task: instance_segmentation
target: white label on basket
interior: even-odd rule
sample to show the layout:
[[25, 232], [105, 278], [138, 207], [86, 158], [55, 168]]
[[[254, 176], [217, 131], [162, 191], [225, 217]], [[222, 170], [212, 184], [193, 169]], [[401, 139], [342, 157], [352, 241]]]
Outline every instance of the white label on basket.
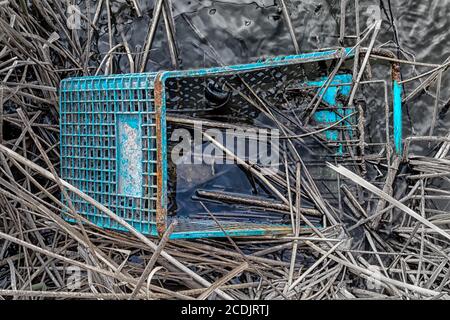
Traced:
[[118, 114], [117, 117], [117, 139], [116, 143], [117, 149], [117, 166], [118, 188], [118, 194], [135, 197], [142, 197], [142, 176], [143, 172], [142, 161], [142, 144], [141, 123], [139, 115], [135, 114]]

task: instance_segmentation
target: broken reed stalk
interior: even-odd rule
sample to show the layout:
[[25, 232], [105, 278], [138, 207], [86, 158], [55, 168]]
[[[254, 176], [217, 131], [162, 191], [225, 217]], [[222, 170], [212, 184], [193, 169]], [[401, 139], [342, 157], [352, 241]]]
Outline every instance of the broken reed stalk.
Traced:
[[[301, 197], [301, 167], [300, 163], [296, 163], [296, 186], [295, 195], [296, 195], [295, 199], [296, 213], [295, 218], [294, 233], [294, 237], [299, 237], [300, 229], [300, 219]], [[293, 279], [298, 247], [298, 240], [294, 240], [292, 247], [291, 262], [289, 272], [288, 281], [286, 285], [284, 293], [286, 294], [289, 289], [291, 288]]]
[[145, 43], [142, 57], [141, 61], [141, 65], [139, 69], [139, 72], [144, 72], [147, 64], [149, 54], [152, 46], [158, 23], [161, 13], [163, 6], [163, 4], [164, 0], [158, 0], [155, 4], [154, 8], [151, 22], [149, 26]]
[[300, 54], [300, 49], [297, 40], [295, 32], [292, 23], [291, 19], [285, 0], [279, 0], [281, 5], [284, 18], [289, 31], [290, 35], [294, 48], [296, 54]]
[[[340, 24], [339, 43], [342, 45], [340, 46], [344, 46], [345, 30], [346, 13], [345, 13], [347, 5], [348, 0], [341, 0], [340, 3]], [[358, 12], [358, 10], [354, 10], [357, 12]], [[358, 31], [357, 34], [359, 34]]]
[[168, 43], [171, 60], [172, 65], [175, 70], [179, 69], [180, 65], [179, 64], [179, 51], [178, 46], [176, 41], [175, 26], [175, 22], [173, 17], [172, 4], [172, 0], [164, 0], [163, 11], [162, 11]]

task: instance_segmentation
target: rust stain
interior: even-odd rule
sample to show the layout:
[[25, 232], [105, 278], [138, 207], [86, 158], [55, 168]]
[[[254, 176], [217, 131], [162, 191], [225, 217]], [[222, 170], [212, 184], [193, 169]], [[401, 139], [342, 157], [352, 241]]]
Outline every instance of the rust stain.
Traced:
[[391, 71], [392, 79], [399, 82], [401, 80], [400, 75], [400, 67], [399, 63], [396, 63], [394, 61], [391, 65], [392, 67]]
[[162, 74], [161, 73], [156, 76], [154, 84], [154, 94], [155, 110], [156, 132], [157, 165], [157, 189], [156, 212], [156, 224], [157, 230], [159, 237], [162, 237], [166, 229], [166, 222], [167, 212], [162, 200], [165, 195], [163, 189], [163, 163], [164, 159], [162, 145], [163, 138], [162, 135], [161, 116], [162, 102], [162, 95], [163, 85], [161, 79]]
[[[385, 57], [393, 59], [397, 59], [397, 56], [391, 51], [387, 49], [381, 48], [374, 48], [372, 51], [374, 54]], [[392, 80], [400, 81], [400, 64], [397, 62], [391, 62], [391, 72]]]

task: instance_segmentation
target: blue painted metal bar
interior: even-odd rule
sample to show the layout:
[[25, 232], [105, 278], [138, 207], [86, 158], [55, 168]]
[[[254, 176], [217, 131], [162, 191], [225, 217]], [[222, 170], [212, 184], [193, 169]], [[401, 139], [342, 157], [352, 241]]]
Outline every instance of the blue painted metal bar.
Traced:
[[401, 156], [403, 151], [402, 140], [402, 86], [395, 78], [393, 81], [393, 120], [394, 140], [395, 150], [397, 154]]
[[374, 53], [388, 58], [394, 59], [391, 63], [392, 92], [393, 106], [393, 119], [394, 143], [395, 153], [401, 157], [403, 150], [402, 141], [403, 137], [402, 122], [402, 86], [400, 83], [401, 79], [400, 74], [400, 64], [394, 61], [397, 58], [395, 54], [389, 50], [382, 48], [375, 48], [371, 51]]

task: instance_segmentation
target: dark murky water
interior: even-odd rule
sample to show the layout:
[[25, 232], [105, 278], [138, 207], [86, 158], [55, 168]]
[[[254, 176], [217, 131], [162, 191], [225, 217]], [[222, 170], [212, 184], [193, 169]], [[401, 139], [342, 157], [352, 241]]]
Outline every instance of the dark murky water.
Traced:
[[[272, 0], [213, 1], [185, 0], [173, 0], [176, 28], [176, 35], [179, 45], [182, 68], [187, 69], [204, 67], [252, 62], [263, 56], [285, 55], [295, 53], [280, 7]], [[450, 45], [450, 2], [441, 0], [425, 1], [413, 1], [409, 0], [391, 1], [381, 0], [381, 5], [382, 29], [378, 38], [384, 47], [400, 53], [401, 58], [414, 56], [417, 61], [433, 63], [441, 63], [447, 58]], [[307, 52], [322, 48], [338, 46], [340, 0], [289, 0], [288, 4], [301, 52]], [[144, 15], [139, 19], [126, 0], [111, 0], [116, 41], [121, 41], [121, 30], [134, 52], [140, 52], [147, 32], [154, 1], [138, 0]], [[404, 135], [427, 135], [434, 106], [434, 98], [426, 95], [422, 95], [406, 105], [404, 119]], [[171, 69], [169, 54], [162, 23], [160, 23], [147, 68], [148, 71]], [[208, 188], [229, 183], [236, 190], [250, 190], [251, 186], [242, 172], [224, 175], [216, 181], [211, 181], [207, 174], [201, 187]], [[106, 14], [99, 20], [102, 28], [98, 41], [98, 52], [106, 53], [109, 49]], [[380, 91], [368, 88], [364, 91], [368, 110], [376, 111], [380, 106]], [[369, 6], [373, 1], [360, 1], [361, 30], [371, 21]], [[444, 134], [448, 132], [450, 115], [443, 110], [440, 114], [435, 133]], [[353, 1], [349, 1], [346, 34], [354, 34]], [[449, 77], [445, 75], [442, 80], [441, 109], [449, 97]], [[377, 136], [379, 130], [374, 111], [374, 120], [369, 116], [367, 128], [369, 135]], [[402, 70], [402, 77], [407, 78], [430, 69], [405, 67]], [[118, 57], [118, 72], [130, 72], [126, 56]], [[388, 78], [387, 68], [373, 66], [373, 74], [375, 78]], [[179, 202], [180, 209], [194, 204]], [[405, 88], [409, 91], [419, 83], [414, 82]], [[344, 44], [352, 45], [354, 40], [349, 40]], [[211, 46], [219, 56], [216, 60]], [[419, 147], [414, 147], [414, 151], [424, 151]], [[391, 23], [392, 19], [396, 25], [394, 29]], [[224, 176], [233, 178], [223, 180]], [[179, 177], [184, 178], [180, 171]], [[433, 86], [430, 91], [434, 93]]]

